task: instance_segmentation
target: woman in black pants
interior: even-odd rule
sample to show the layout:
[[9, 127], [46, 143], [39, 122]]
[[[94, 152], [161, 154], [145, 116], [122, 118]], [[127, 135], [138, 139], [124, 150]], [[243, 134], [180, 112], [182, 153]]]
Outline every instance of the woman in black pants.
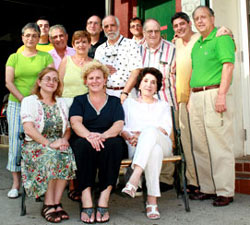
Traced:
[[[96, 220], [98, 222], [107, 222], [109, 218], [108, 206], [110, 193], [117, 180], [119, 173], [120, 164], [122, 157], [123, 141], [119, 134], [123, 128], [124, 120], [124, 113], [119, 98], [107, 95], [105, 87], [109, 71], [104, 65], [96, 61], [93, 61], [85, 65], [83, 72], [83, 80], [89, 89], [89, 93], [75, 97], [72, 105], [70, 109], [70, 120], [75, 136], [71, 143], [76, 158], [77, 168], [77, 176], [79, 183], [79, 187], [82, 194], [81, 200], [82, 200], [81, 220], [85, 223], [92, 223]], [[94, 186], [97, 169], [98, 169], [100, 196], [97, 203], [96, 215], [94, 209], [94, 204], [91, 195], [91, 190]]]

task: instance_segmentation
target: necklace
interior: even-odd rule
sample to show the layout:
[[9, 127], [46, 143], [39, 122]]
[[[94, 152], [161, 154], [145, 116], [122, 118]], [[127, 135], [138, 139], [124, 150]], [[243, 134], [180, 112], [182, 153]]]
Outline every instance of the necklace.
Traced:
[[86, 63], [85, 62], [89, 61], [88, 58], [89, 57], [83, 58], [77, 58], [75, 55], [74, 59], [75, 59], [77, 65], [82, 66]]

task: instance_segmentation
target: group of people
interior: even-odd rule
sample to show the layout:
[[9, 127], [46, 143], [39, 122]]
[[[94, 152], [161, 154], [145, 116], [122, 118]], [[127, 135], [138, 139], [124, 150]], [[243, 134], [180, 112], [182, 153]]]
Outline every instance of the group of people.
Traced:
[[[70, 217], [61, 204], [61, 197], [68, 182], [69, 184], [69, 197], [82, 203], [80, 218], [84, 223], [105, 222], [109, 221], [109, 197], [117, 182], [121, 161], [126, 150], [131, 159], [133, 172], [122, 191], [126, 195], [134, 198], [141, 183], [141, 175], [145, 174], [147, 190], [146, 215], [148, 219], [160, 219], [160, 214], [156, 199], [161, 196], [161, 189], [173, 186], [174, 164], [161, 165], [163, 158], [172, 155], [172, 122], [171, 110], [179, 114], [178, 120], [181, 131], [181, 136], [186, 162], [186, 175], [190, 198], [196, 200], [214, 199], [213, 206], [224, 206], [233, 202], [234, 190], [234, 167], [232, 115], [231, 90], [235, 46], [228, 29], [223, 28], [219, 30], [214, 26], [214, 12], [206, 6], [198, 6], [193, 13], [194, 24], [200, 33], [193, 33], [188, 15], [182, 12], [176, 13], [171, 20], [175, 34], [173, 43], [163, 39], [160, 34], [160, 23], [155, 19], [151, 18], [143, 22], [138, 16], [130, 21], [130, 29], [134, 39], [129, 39], [120, 34], [120, 23], [118, 18], [112, 15], [106, 16], [103, 20], [95, 15], [87, 19], [86, 30], [75, 31], [72, 37], [72, 47], [67, 46], [68, 34], [62, 25], [49, 26], [49, 21], [45, 18], [41, 18], [35, 23], [28, 23], [22, 30], [22, 38], [24, 45], [15, 53], [10, 56], [6, 64], [6, 86], [10, 92], [7, 115], [9, 127], [9, 153], [7, 169], [12, 172], [13, 184], [8, 194], [8, 198], [18, 198], [21, 178], [28, 196], [39, 197], [44, 195], [44, 203], [41, 214], [47, 221], [57, 223]], [[100, 195], [96, 203], [92, 199], [92, 191], [96, 186], [97, 177]], [[19, 137], [23, 131], [25, 135], [23, 142]], [[105, 37], [100, 34], [103, 30]]]

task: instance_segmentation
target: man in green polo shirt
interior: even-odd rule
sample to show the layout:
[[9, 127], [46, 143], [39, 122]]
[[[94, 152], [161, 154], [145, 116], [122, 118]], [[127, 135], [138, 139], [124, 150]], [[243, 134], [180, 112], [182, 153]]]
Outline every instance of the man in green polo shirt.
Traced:
[[217, 28], [214, 25], [214, 14], [213, 10], [205, 6], [198, 6], [193, 13], [193, 17], [195, 25], [201, 36], [195, 44], [192, 50], [191, 56], [192, 60], [192, 74], [190, 82], [191, 92], [189, 107], [191, 128], [193, 136], [194, 152], [197, 165], [197, 169], [201, 192], [191, 198], [197, 200], [214, 199], [213, 206], [224, 206], [229, 204], [233, 201], [235, 176], [234, 165], [233, 140], [233, 133], [234, 133], [232, 121], [233, 120], [232, 111], [233, 105], [230, 87], [232, 80], [235, 56], [234, 57], [235, 46], [233, 41], [228, 35], [224, 36], [216, 37]]

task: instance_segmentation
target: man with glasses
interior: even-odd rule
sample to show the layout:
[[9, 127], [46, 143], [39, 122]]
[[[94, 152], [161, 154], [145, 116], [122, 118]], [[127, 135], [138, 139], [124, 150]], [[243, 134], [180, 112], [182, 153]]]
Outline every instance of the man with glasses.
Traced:
[[137, 76], [139, 74], [139, 70], [142, 66], [140, 52], [139, 47], [133, 40], [126, 38], [120, 34], [120, 23], [117, 17], [111, 15], [104, 18], [102, 22], [102, 27], [108, 40], [98, 47], [95, 53], [95, 58], [108, 67], [110, 71], [110, 76], [108, 76], [106, 91], [109, 95], [113, 95], [125, 99], [128, 95], [128, 93], [123, 91], [124, 88], [130, 76]]
[[[36, 49], [41, 51], [48, 52], [54, 48], [52, 44], [49, 41], [49, 31], [50, 27], [48, 19], [45, 17], [41, 17], [37, 20], [36, 24], [39, 26], [40, 30], [40, 35], [39, 42], [36, 47]], [[24, 49], [24, 45], [17, 50], [17, 52], [22, 52]]]
[[[143, 27], [143, 31], [145, 42], [140, 46], [140, 50], [142, 59], [143, 67], [152, 67], [156, 68], [162, 72], [163, 76], [162, 87], [158, 94], [159, 99], [167, 101], [170, 105], [175, 111], [177, 108], [175, 88], [175, 73], [174, 69], [175, 65], [175, 47], [172, 43], [161, 38], [160, 27], [160, 23], [156, 19], [150, 18], [145, 21]], [[172, 188], [173, 182], [174, 164], [164, 164], [162, 170], [160, 178], [161, 184], [161, 191], [166, 191]], [[137, 74], [130, 75], [130, 77], [124, 89], [124, 92], [129, 93], [135, 85], [137, 78]], [[126, 96], [121, 96], [122, 102]]]
[[99, 46], [106, 41], [106, 39], [102, 34], [101, 18], [99, 16], [95, 15], [92, 16], [87, 19], [86, 29], [89, 33], [91, 38], [91, 48], [89, 49], [88, 56], [92, 58], [94, 58], [95, 52], [98, 46]]
[[58, 69], [62, 59], [66, 56], [68, 55], [71, 56], [75, 54], [75, 50], [72, 48], [67, 46], [68, 36], [68, 35], [64, 26], [60, 25], [55, 25], [51, 27], [49, 31], [49, 39], [52, 44], [53, 44], [54, 48], [53, 50], [49, 51], [49, 53], [52, 57], [54, 61], [55, 68]]
[[143, 20], [138, 17], [135, 17], [130, 20], [130, 32], [131, 32], [133, 36], [132, 39], [136, 41], [139, 45], [143, 44], [145, 40], [143, 36]]

